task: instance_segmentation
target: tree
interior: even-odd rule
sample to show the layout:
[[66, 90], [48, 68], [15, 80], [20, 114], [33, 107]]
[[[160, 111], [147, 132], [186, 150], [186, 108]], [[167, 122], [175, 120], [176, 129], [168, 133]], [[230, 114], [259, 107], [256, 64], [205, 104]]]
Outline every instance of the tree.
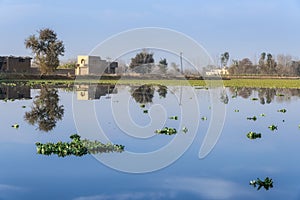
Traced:
[[62, 119], [64, 112], [63, 105], [59, 105], [59, 96], [57, 93], [57, 89], [50, 88], [46, 87], [42, 87], [40, 91], [40, 94], [36, 96], [34, 101], [33, 102], [33, 107], [32, 107], [30, 112], [26, 112], [24, 117], [27, 122], [32, 125], [36, 124], [38, 125], [38, 129], [47, 132], [53, 129], [56, 125], [57, 121]]
[[142, 74], [149, 73], [150, 73], [152, 69], [152, 67], [154, 63], [153, 53], [149, 53], [145, 50], [140, 53], [136, 54], [137, 55], [133, 58], [131, 58], [131, 62], [129, 67], [134, 71], [138, 73], [144, 73]]
[[272, 54], [268, 53], [267, 55], [266, 66], [267, 64], [268, 73], [272, 74], [276, 73], [276, 68], [277, 64], [273, 58]]
[[59, 56], [63, 56], [65, 51], [64, 45], [62, 41], [57, 39], [57, 34], [52, 30], [48, 28], [44, 29], [40, 29], [39, 32], [38, 30], [39, 36], [32, 35], [28, 37], [25, 41], [25, 47], [31, 49], [34, 55], [35, 63], [39, 66], [41, 74], [49, 74], [55, 71], [56, 69], [59, 65]]
[[168, 64], [166, 58], [162, 59], [159, 61], [159, 68], [162, 73], [165, 74], [167, 71]]
[[225, 67], [227, 64], [230, 56], [228, 52], [223, 52], [225, 53], [221, 54], [221, 63], [222, 67]]

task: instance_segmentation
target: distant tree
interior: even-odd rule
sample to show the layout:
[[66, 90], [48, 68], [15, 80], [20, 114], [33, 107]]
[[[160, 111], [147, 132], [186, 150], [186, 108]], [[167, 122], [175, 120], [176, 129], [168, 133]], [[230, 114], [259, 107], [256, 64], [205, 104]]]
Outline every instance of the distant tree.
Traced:
[[56, 69], [59, 65], [59, 56], [63, 56], [65, 51], [64, 45], [62, 41], [57, 39], [57, 34], [52, 30], [48, 28], [44, 29], [40, 29], [38, 32], [39, 36], [32, 35], [28, 37], [25, 41], [25, 47], [31, 49], [34, 54], [36, 64], [40, 67], [41, 74], [49, 74], [55, 71]]
[[145, 50], [140, 53], [136, 54], [137, 55], [133, 58], [131, 58], [131, 62], [129, 67], [134, 71], [138, 73], [150, 73], [152, 69], [154, 62], [153, 53], [149, 53]]
[[58, 66], [58, 69], [75, 69], [76, 67], [76, 62], [74, 61], [70, 62], [69, 62], [62, 65]]
[[276, 73], [276, 68], [277, 64], [273, 58], [272, 54], [268, 53], [267, 55], [266, 66], [267, 64], [267, 69], [268, 73], [272, 74]]
[[262, 52], [260, 56], [259, 63], [258, 65], [260, 70], [260, 73], [266, 73], [267, 71], [266, 66], [265, 68], [265, 63], [266, 53], [264, 52]]
[[175, 72], [176, 73], [180, 72], [179, 65], [174, 62], [172, 62], [171, 65], [171, 67]]
[[222, 67], [225, 67], [227, 64], [230, 56], [228, 52], [223, 52], [225, 53], [221, 54], [221, 63]]
[[37, 124], [39, 130], [47, 132], [53, 129], [56, 125], [57, 121], [62, 119], [64, 112], [64, 110], [63, 105], [59, 105], [59, 96], [57, 93], [57, 89], [50, 88], [46, 87], [42, 87], [40, 91], [39, 95], [36, 96], [34, 101], [33, 102], [33, 106], [29, 112], [26, 112], [24, 117], [27, 122], [32, 125]]
[[242, 72], [240, 73], [247, 74], [252, 74], [256, 73], [256, 68], [253, 64], [249, 58], [245, 58], [240, 61], [239, 62], [239, 67], [240, 67]]
[[163, 58], [165, 59], [161, 59], [159, 62], [159, 66], [158, 64], [160, 70], [164, 75], [167, 71], [168, 64], [166, 58]]

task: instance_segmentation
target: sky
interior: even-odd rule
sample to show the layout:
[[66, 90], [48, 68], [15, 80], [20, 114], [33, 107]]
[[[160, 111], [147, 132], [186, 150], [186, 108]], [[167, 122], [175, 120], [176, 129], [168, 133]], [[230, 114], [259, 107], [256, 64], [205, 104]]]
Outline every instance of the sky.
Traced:
[[24, 41], [29, 35], [36, 34], [38, 29], [45, 28], [52, 28], [65, 45], [65, 60], [74, 58], [78, 55], [87, 54], [101, 42], [115, 34], [135, 28], [152, 27], [168, 28], [182, 33], [192, 38], [204, 47], [213, 58], [217, 58], [221, 53], [228, 51], [233, 59], [241, 59], [247, 57], [255, 61], [261, 52], [268, 52], [274, 54], [291, 54], [296, 60], [299, 56], [300, 50], [300, 0], [212, 0], [208, 1], [200, 0], [177, 1], [171, 0], [159, 1], [133, 0], [129, 1], [115, 0], [106, 1], [90, 0], [81, 1], [75, 0], [0, 0], [0, 55], [32, 56], [30, 50], [25, 48]]

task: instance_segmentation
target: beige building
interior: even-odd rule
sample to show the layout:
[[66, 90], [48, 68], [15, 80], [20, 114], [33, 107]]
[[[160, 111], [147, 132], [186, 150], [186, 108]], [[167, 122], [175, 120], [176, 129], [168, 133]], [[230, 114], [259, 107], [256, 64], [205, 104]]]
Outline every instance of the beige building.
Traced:
[[79, 55], [77, 58], [77, 66], [75, 70], [75, 75], [97, 75], [105, 73], [114, 74], [115, 72], [115, 68], [119, 67], [117, 62], [108, 62], [105, 60], [101, 60], [100, 56], [99, 56]]
[[33, 58], [28, 57], [24, 57], [6, 56], [0, 56], [0, 72], [6, 72], [17, 73], [21, 73], [30, 72], [31, 66], [31, 59]]

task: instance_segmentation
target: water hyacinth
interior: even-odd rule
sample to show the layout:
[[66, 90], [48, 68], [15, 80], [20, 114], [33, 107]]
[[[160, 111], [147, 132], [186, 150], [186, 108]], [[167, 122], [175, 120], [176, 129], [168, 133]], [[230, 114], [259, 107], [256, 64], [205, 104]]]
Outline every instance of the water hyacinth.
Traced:
[[251, 120], [256, 121], [257, 119], [257, 117], [255, 116], [251, 117], [247, 117], [247, 120]]
[[79, 135], [78, 134], [74, 134], [69, 137], [73, 140], [70, 142], [62, 142], [60, 141], [56, 143], [47, 143], [43, 144], [38, 142], [36, 143], [37, 151], [38, 154], [47, 155], [57, 154], [59, 157], [63, 157], [72, 155], [77, 156], [82, 156], [88, 154], [104, 153], [115, 152], [122, 152], [124, 151], [124, 147], [123, 145], [113, 144], [110, 143], [104, 144], [98, 141], [91, 141], [86, 139], [82, 140], [81, 140]]
[[278, 127], [277, 126], [273, 124], [273, 125], [268, 126], [268, 127], [271, 131], [278, 130]]
[[277, 110], [277, 112], [286, 113], [288, 111], [285, 109], [279, 109], [281, 110]]
[[178, 116], [172, 116], [170, 117], [169, 118], [169, 119], [178, 120]]
[[253, 186], [255, 189], [258, 184], [258, 186], [257, 190], [260, 190], [263, 186], [266, 190], [270, 190], [268, 189], [273, 188], [273, 180], [268, 177], [267, 177], [263, 180], [265, 181], [263, 181], [258, 178], [256, 179], [258, 180], [251, 180], [249, 184]]
[[247, 136], [249, 139], [254, 139], [261, 138], [261, 133], [252, 132], [252, 131], [248, 133]]
[[17, 124], [12, 125], [11, 127], [15, 128], [16, 129], [20, 128], [19, 127], [19, 124], [15, 123]]
[[158, 134], [172, 135], [177, 133], [177, 130], [174, 128], [170, 128], [166, 127], [162, 129], [158, 129], [154, 132]]
[[188, 131], [187, 127], [184, 126], [182, 129], [183, 134], [184, 133], [187, 133]]
[[251, 98], [252, 101], [257, 101], [259, 99], [257, 98]]

